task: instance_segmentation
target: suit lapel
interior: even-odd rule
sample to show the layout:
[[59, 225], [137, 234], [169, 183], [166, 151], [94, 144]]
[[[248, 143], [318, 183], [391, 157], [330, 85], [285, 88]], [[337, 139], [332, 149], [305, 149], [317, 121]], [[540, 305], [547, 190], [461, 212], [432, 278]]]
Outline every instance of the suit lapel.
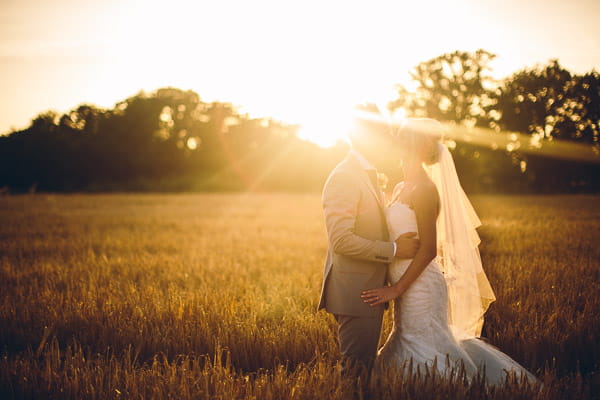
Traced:
[[382, 224], [382, 237], [384, 240], [388, 240], [389, 236], [386, 217], [385, 214], [385, 206], [383, 202], [383, 195], [378, 195], [377, 190], [373, 185], [367, 173], [360, 164], [359, 160], [355, 158], [352, 154], [349, 154], [346, 159], [345, 165], [341, 168], [346, 168], [351, 171], [356, 177], [362, 181], [364, 185], [368, 188], [369, 192], [374, 196], [377, 202]]
[[374, 187], [372, 183], [370, 178], [365, 170], [361, 169], [361, 179], [366, 183], [369, 188], [370, 192], [375, 196], [380, 207], [383, 207], [382, 195], [378, 193], [378, 191], [376, 187]]
[[384, 206], [383, 201], [383, 195], [376, 193], [378, 192], [376, 187], [374, 187], [366, 171], [362, 167], [357, 159], [351, 154], [348, 155], [348, 160], [356, 171], [356, 173], [360, 178], [367, 186], [377, 201], [382, 210]]

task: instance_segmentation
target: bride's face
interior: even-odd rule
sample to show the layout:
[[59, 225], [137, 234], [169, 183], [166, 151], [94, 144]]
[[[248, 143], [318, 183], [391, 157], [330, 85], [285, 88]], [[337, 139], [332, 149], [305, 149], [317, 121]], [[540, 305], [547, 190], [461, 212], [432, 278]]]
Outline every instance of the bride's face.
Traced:
[[403, 132], [400, 135], [396, 136], [396, 146], [403, 166], [416, 162], [420, 163], [426, 161], [429, 157], [433, 148], [436, 146], [437, 140], [433, 135], [419, 133]]
[[437, 148], [438, 140], [436, 136], [424, 133], [418, 133], [420, 134], [403, 136], [398, 137], [396, 143], [397, 143], [398, 153], [400, 156], [400, 165], [405, 173], [407, 168], [412, 169], [424, 164], [428, 165], [437, 160]]

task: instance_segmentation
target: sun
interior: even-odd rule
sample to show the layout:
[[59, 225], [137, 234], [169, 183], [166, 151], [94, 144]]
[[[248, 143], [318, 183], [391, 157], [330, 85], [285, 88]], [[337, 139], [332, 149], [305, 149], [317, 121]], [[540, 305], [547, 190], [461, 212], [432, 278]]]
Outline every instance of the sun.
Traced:
[[[298, 137], [312, 142], [323, 148], [331, 147], [340, 142], [348, 142], [347, 134], [352, 127], [352, 122], [356, 116], [352, 106], [335, 110], [330, 110], [326, 112], [315, 112], [304, 117], [304, 122], [300, 122], [300, 129], [298, 133]], [[401, 126], [406, 117], [406, 110], [402, 108], [398, 108], [392, 112], [382, 105], [378, 105], [382, 117], [389, 125], [392, 130]]]
[[351, 114], [349, 110], [339, 110], [335, 112], [315, 112], [310, 115], [305, 117], [303, 122], [300, 123], [300, 129], [298, 133], [299, 138], [310, 141], [324, 148], [331, 147], [341, 141], [346, 141], [348, 131], [351, 127]]

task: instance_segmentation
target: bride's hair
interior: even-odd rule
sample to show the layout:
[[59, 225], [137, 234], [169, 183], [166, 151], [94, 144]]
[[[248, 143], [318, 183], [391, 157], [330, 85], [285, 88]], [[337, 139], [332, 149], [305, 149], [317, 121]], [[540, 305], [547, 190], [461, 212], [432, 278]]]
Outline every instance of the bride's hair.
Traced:
[[404, 150], [413, 154], [419, 149], [424, 147], [426, 150], [422, 160], [426, 165], [431, 165], [437, 163], [440, 157], [440, 148], [438, 145], [441, 141], [443, 137], [443, 126], [439, 121], [429, 118], [407, 118], [400, 127], [397, 132], [397, 136], [401, 139]]

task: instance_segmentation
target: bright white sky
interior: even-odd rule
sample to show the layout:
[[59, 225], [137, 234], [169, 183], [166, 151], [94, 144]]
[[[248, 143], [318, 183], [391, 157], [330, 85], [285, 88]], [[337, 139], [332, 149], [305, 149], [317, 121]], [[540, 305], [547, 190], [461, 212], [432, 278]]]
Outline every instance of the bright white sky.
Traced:
[[63, 112], [85, 102], [107, 107], [143, 89], [149, 91], [165, 86], [193, 89], [206, 101], [219, 100], [229, 101], [256, 116], [272, 116], [292, 123], [317, 124], [342, 107], [365, 101], [385, 102], [393, 97], [393, 84], [408, 81], [408, 71], [412, 66], [445, 52], [483, 48], [498, 55], [494, 75], [501, 78], [521, 68], [557, 58], [568, 69], [580, 73], [600, 68], [600, 0], [473, 0], [435, 1], [231, 0], [192, 1], [116, 0], [2, 0], [0, 9], [0, 132], [27, 126], [31, 118], [41, 111], [53, 109]]

